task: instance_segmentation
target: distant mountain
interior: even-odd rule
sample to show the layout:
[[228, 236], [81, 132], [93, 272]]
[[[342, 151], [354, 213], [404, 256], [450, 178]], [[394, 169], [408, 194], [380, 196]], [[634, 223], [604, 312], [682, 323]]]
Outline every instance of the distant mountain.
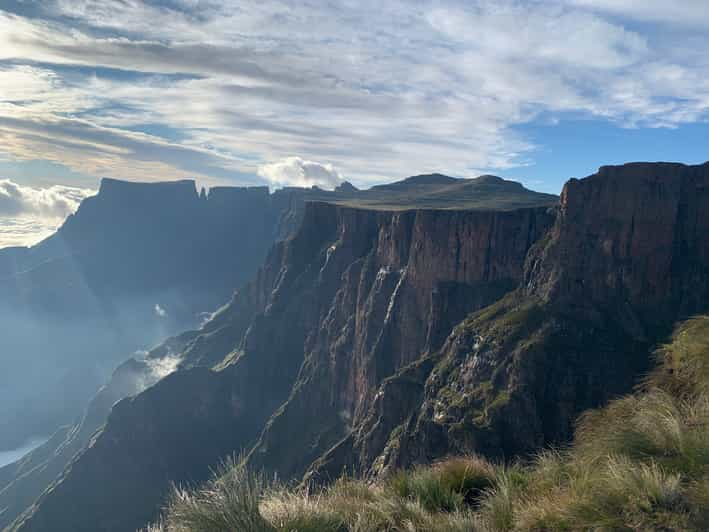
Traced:
[[76, 213], [53, 235], [34, 247], [0, 249], [0, 368], [0, 449], [20, 445], [27, 437], [45, 435], [73, 419], [119, 361], [137, 349], [146, 349], [178, 331], [198, 325], [204, 312], [210, 312], [229, 300], [230, 295], [253, 275], [277, 236], [289, 233], [298, 219], [286, 216], [295, 203], [303, 203], [304, 190], [270, 194], [267, 188], [214, 188], [208, 194], [198, 195], [194, 181], [155, 183], [133, 183], [104, 179], [97, 195], [83, 201]]
[[540, 193], [526, 189], [520, 183], [493, 176], [483, 176], [472, 179], [459, 179], [439, 174], [428, 174], [415, 176], [393, 183], [375, 186], [366, 190], [344, 194], [336, 193], [321, 199], [346, 206], [382, 210], [434, 209], [497, 210], [508, 210], [545, 205], [553, 205], [559, 200], [556, 195]]

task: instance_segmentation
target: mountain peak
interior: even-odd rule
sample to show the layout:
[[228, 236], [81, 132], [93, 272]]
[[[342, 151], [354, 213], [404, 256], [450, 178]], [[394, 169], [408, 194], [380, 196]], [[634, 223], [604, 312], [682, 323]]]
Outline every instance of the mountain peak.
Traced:
[[341, 193], [345, 193], [356, 192], [360, 189], [358, 189], [348, 181], [344, 181], [338, 185], [334, 190], [334, 192]]
[[459, 179], [438, 173], [432, 173], [430, 174], [423, 174], [412, 176], [398, 182], [392, 183], [392, 185], [400, 184], [415, 185], [433, 185], [438, 184], [442, 185], [454, 183]]
[[485, 174], [473, 179], [478, 183], [483, 184], [487, 183], [492, 184], [501, 184], [507, 182], [507, 180], [497, 176], [489, 174]]

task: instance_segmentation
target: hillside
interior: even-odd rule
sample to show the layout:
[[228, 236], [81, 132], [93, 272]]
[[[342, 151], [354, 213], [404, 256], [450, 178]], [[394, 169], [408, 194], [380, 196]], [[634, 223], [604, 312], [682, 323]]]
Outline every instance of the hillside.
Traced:
[[531, 461], [501, 463], [470, 455], [442, 460], [431, 466], [394, 472], [373, 482], [343, 478], [321, 492], [308, 487], [291, 491], [238, 464], [227, 465], [217, 477], [197, 491], [174, 490], [162, 521], [149, 529], [153, 532], [204, 532], [221, 530], [342, 532], [349, 531], [499, 531], [638, 530], [703, 531], [709, 524], [709, 317], [701, 316], [679, 325], [671, 342], [658, 351], [659, 364], [634, 394], [612, 401], [606, 408], [586, 412], [580, 417], [574, 442], [568, 449], [540, 451]]
[[[155, 518], [172, 482], [201, 482], [226, 455], [244, 453], [246, 466], [289, 481], [330, 482], [346, 471], [375, 477], [451, 455], [477, 453], [499, 460], [528, 455], [545, 446], [569, 441], [577, 415], [630, 391], [652, 364], [649, 352], [668, 335], [676, 321], [706, 310], [709, 291], [709, 165], [641, 164], [602, 168], [596, 175], [566, 183], [558, 210], [542, 206], [513, 210], [452, 210], [384, 211], [313, 202], [306, 204], [299, 231], [273, 248], [259, 274], [180, 351], [178, 371], [114, 406], [104, 428], [13, 527], [19, 530], [129, 530]], [[64, 508], [80, 503], [86, 511], [68, 514]]]
[[0, 249], [0, 318], [3, 324], [0, 345], [4, 364], [0, 384], [0, 448], [12, 448], [31, 436], [49, 435], [60, 425], [72, 422], [118, 363], [138, 350], [144, 350], [185, 329], [195, 327], [204, 319], [201, 315], [228, 301], [231, 293], [252, 277], [285, 224], [281, 220], [284, 211], [290, 209], [290, 194], [280, 200], [265, 189], [217, 189], [200, 198], [193, 181], [154, 183], [131, 183], [105, 179], [97, 195], [86, 199], [55, 234], [32, 248]]
[[412, 177], [393, 183], [375, 186], [366, 190], [354, 191], [350, 189], [341, 189], [322, 195], [314, 194], [313, 198], [345, 206], [379, 210], [442, 209], [475, 210], [509, 210], [547, 205], [555, 205], [558, 201], [558, 196], [535, 192], [525, 188], [519, 183], [488, 175], [470, 179], [458, 179], [438, 174], [427, 174]]

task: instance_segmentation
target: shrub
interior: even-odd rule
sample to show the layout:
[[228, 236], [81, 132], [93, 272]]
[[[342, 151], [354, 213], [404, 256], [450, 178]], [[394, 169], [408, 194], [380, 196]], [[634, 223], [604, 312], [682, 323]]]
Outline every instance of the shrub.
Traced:
[[467, 456], [446, 459], [435, 464], [431, 467], [420, 467], [408, 472], [398, 472], [389, 480], [389, 486], [398, 496], [416, 501], [424, 507], [428, 512], [455, 512], [476, 505], [483, 493], [494, 486], [496, 475], [495, 469], [488, 461], [476, 456]]

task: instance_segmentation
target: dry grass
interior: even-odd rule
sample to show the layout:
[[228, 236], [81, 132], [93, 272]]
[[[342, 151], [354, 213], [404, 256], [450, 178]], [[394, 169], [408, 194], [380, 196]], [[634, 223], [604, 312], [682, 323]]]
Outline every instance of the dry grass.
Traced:
[[319, 492], [291, 490], [264, 482], [263, 478], [233, 466], [198, 491], [175, 490], [167, 508], [162, 525], [153, 526], [152, 532], [273, 531], [283, 532], [454, 531], [570, 531], [593, 530], [664, 531], [709, 530], [709, 318], [696, 318], [685, 323], [675, 334], [673, 342], [658, 351], [659, 365], [637, 392], [581, 417], [573, 446], [563, 451], [544, 451], [528, 464], [494, 465], [477, 456], [449, 458], [428, 466], [400, 472], [375, 482], [343, 479]]

